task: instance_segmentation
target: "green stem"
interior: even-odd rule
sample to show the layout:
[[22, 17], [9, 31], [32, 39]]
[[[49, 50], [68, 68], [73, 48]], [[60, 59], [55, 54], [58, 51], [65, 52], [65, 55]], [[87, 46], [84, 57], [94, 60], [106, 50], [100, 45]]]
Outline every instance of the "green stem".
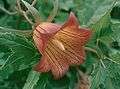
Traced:
[[105, 64], [103, 62], [101, 58], [100, 61], [103, 67], [106, 68]]
[[23, 13], [22, 11], [23, 15], [30, 24], [32, 25], [35, 24], [31, 21], [27, 15], [27, 14], [24, 10]]
[[37, 9], [32, 6], [34, 5], [31, 5], [27, 2], [23, 0], [21, 0], [27, 8], [28, 9], [28, 13], [29, 11], [33, 16], [35, 20], [35, 23], [38, 24], [42, 21], [41, 20], [39, 13]]
[[20, 30], [10, 29], [5, 27], [1, 27], [0, 25], [0, 32], [4, 33], [9, 32], [18, 34], [26, 36], [31, 36], [32, 32], [32, 30], [22, 30], [24, 31]]
[[110, 61], [117, 64], [120, 64], [110, 58], [105, 56], [104, 59], [108, 59]]
[[88, 51], [90, 51], [96, 54], [100, 60], [101, 63], [104, 68], [106, 68], [106, 67], [102, 60], [104, 58], [102, 56], [98, 54], [98, 52], [94, 49], [87, 47], [84, 48]]
[[17, 14], [16, 10], [15, 12], [11, 12], [6, 9], [5, 8], [0, 6], [0, 10], [1, 10], [8, 14], [9, 15], [13, 15]]
[[54, 6], [53, 10], [48, 17], [47, 22], [52, 22], [58, 11], [59, 5], [59, 4], [58, 0], [55, 0], [55, 2], [53, 2]]
[[85, 50], [88, 51], [95, 53], [100, 59], [100, 56], [96, 50], [92, 48], [88, 47], [85, 47]]

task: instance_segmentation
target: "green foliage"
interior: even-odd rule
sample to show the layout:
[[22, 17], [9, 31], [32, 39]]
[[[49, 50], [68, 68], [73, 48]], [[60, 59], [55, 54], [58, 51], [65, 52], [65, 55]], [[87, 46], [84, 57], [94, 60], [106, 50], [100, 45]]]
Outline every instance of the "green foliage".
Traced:
[[8, 32], [4, 33], [0, 33], [0, 49], [2, 49], [1, 52], [1, 65], [0, 69], [1, 71], [0, 73], [2, 78], [6, 77], [5, 78], [9, 75], [7, 74], [10, 74], [15, 71], [22, 70], [27, 68], [30, 67], [38, 61], [35, 59], [38, 59], [38, 54], [36, 54], [36, 50], [32, 42], [27, 39], [24, 37], [10, 33], [6, 33]]
[[63, 89], [73, 89], [74, 88], [77, 81], [77, 75], [76, 77], [77, 73], [76, 75], [76, 69], [75, 71], [72, 67], [69, 72], [68, 72], [66, 76], [62, 77], [64, 78], [58, 80], [54, 80], [52, 76], [49, 74], [44, 73], [40, 75], [42, 76], [39, 77], [39, 80], [37, 84], [38, 85], [35, 85], [34, 89], [40, 89], [38, 88], [43, 89], [60, 89], [58, 88]]
[[87, 25], [93, 24], [99, 21], [101, 18], [102, 17], [111, 9], [112, 6], [113, 8], [113, 4], [117, 1], [115, 0], [96, 0], [93, 2], [90, 1], [92, 0], [87, 0], [83, 1], [85, 0], [81, 0], [79, 1], [75, 0], [76, 2], [77, 5], [78, 3], [78, 10], [77, 10], [80, 22], [82, 22], [80, 23], [84, 25], [89, 24]]
[[34, 84], [35, 86], [37, 82], [38, 82], [40, 74], [34, 71], [30, 71], [30, 72], [27, 79], [25, 84], [23, 88], [24, 89], [34, 89]]
[[105, 81], [106, 75], [106, 71], [99, 63], [98, 66], [95, 67], [96, 69], [91, 76], [92, 77], [91, 80], [91, 89], [96, 89], [99, 85]]
[[[90, 89], [120, 89], [120, 19], [119, 21], [120, 13], [120, 9], [119, 4], [120, 6], [120, 1], [114, 0], [93, 0], [95, 1], [87, 0], [59, 0], [58, 6], [59, 8], [53, 22], [63, 24], [66, 19], [71, 11], [75, 13], [79, 20], [80, 24], [84, 27], [89, 27], [92, 31], [93, 33], [91, 38], [87, 45], [86, 46], [90, 49], [86, 49], [86, 61], [79, 67], [81, 71], [85, 72], [89, 74], [90, 81]], [[55, 80], [51, 74], [51, 72], [47, 73], [39, 73], [35, 71], [34, 72], [34, 67], [39, 60], [41, 56], [38, 51], [34, 45], [31, 32], [32, 32], [32, 25], [25, 18], [20, 11], [15, 8], [17, 4], [15, 0], [1, 0], [0, 3], [0, 89], [74, 89], [78, 81], [79, 75], [78, 77], [78, 72], [75, 67], [71, 67], [67, 74], [62, 78], [58, 80]], [[36, 8], [29, 8], [33, 10], [31, 14], [37, 17], [35, 13], [37, 9], [40, 16], [40, 20], [46, 21], [48, 16], [49, 16], [53, 9], [54, 0], [36, 0], [36, 4], [33, 6]], [[25, 1], [24, 4], [21, 1], [22, 9], [26, 10], [28, 9], [24, 6], [31, 6], [27, 4], [29, 3], [30, 3], [30, 5], [32, 0], [25, 0], [29, 2], [27, 3]], [[32, 22], [34, 18], [32, 17], [30, 12], [28, 12], [27, 16], [31, 18], [30, 19]], [[30, 32], [28, 31], [31, 30]]]

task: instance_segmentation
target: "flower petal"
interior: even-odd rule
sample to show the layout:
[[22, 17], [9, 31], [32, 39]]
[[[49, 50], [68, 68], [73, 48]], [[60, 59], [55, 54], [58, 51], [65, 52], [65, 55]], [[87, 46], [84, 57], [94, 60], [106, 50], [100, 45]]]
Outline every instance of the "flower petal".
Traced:
[[74, 41], [75, 40], [71, 41], [70, 39], [61, 39], [59, 35], [58, 37], [56, 34], [55, 38], [60, 41], [63, 45], [64, 46], [64, 50], [63, 50], [58, 47], [56, 47], [57, 51], [55, 52], [59, 54], [57, 55], [63, 56], [64, 59], [63, 60], [65, 59], [65, 61], [66, 59], [69, 64], [70, 65], [74, 65], [75, 64], [79, 65], [79, 64], [83, 63], [83, 62], [85, 59], [85, 54], [84, 47], [83, 47], [80, 45], [78, 40]]
[[66, 27], [67, 28], [65, 28], [61, 30], [55, 35], [57, 38], [62, 39], [68, 41], [69, 44], [75, 43], [77, 45], [81, 45], [81, 46], [85, 45], [86, 41], [87, 42], [91, 35], [91, 30], [83, 29], [81, 28], [77, 30]]
[[35, 32], [34, 30], [34, 35], [33, 37], [38, 49], [42, 53], [43, 57], [38, 65], [36, 69], [41, 72], [45, 72], [51, 70], [51, 71], [56, 79], [57, 79], [63, 76], [68, 70], [70, 65], [78, 65], [83, 63], [85, 59], [85, 53], [84, 46], [88, 39], [90, 38], [91, 34], [91, 30], [80, 28], [79, 24], [75, 15], [71, 12], [69, 17], [66, 23], [62, 26], [56, 24], [50, 23], [43, 23], [36, 27]]
[[47, 47], [45, 52], [49, 59], [48, 60], [50, 64], [52, 73], [53, 73], [55, 79], [61, 78], [68, 70], [69, 66], [65, 57], [62, 55], [58, 53], [59, 49], [56, 49], [59, 47], [55, 44], [50, 43], [50, 40], [49, 43]]
[[72, 12], [71, 12], [68, 19], [64, 25], [63, 24], [63, 28], [67, 27], [78, 28], [79, 27], [79, 23], [74, 13]]
[[47, 57], [45, 56], [41, 58], [40, 62], [36, 65], [35, 70], [39, 72], [46, 72], [50, 71], [50, 67], [48, 61], [47, 62]]
[[79, 35], [81, 38], [81, 45], [85, 45], [90, 38], [92, 34], [92, 30], [85, 28], [79, 28]]
[[39, 51], [43, 53], [43, 52], [46, 47], [47, 42], [49, 39], [50, 38], [58, 31], [59, 31], [61, 26], [57, 24], [49, 23], [46, 22], [42, 23], [36, 27], [33, 33], [33, 38], [37, 47]]
[[61, 25], [56, 24], [52, 23], [44, 22], [42, 23], [35, 28], [40, 31], [41, 34], [53, 34], [57, 32], [58, 30], [59, 32], [59, 30], [61, 26]]
[[90, 32], [92, 31], [86, 28], [84, 28], [84, 29], [80, 27], [77, 19], [75, 15], [73, 15], [75, 14], [71, 12], [69, 17], [67, 21], [66, 22], [57, 33], [61, 35], [58, 35], [62, 37], [60, 38], [63, 38], [65, 40], [69, 40], [73, 42], [77, 42], [75, 41], [79, 42], [80, 45], [85, 45], [85, 44], [90, 37], [92, 32]]

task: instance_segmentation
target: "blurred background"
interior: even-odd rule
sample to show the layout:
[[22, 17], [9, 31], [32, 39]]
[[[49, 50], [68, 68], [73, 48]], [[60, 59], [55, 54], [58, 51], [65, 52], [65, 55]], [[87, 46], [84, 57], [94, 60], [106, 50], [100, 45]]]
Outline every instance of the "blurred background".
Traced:
[[[89, 27], [94, 28], [93, 24], [96, 24], [97, 27], [101, 26], [101, 30], [105, 26], [97, 25], [96, 22], [98, 21], [102, 18], [106, 16], [108, 16], [109, 20], [109, 22], [106, 21], [106, 18], [104, 19], [105, 21], [101, 21], [102, 25], [108, 23], [110, 23], [113, 29], [118, 29], [118, 34], [120, 31], [120, 1], [118, 0], [118, 2], [113, 7], [113, 4], [115, 0], [58, 0], [59, 5], [55, 4], [55, 0], [24, 0], [31, 4], [38, 10], [40, 17], [42, 21], [46, 21], [52, 11], [54, 7], [57, 8], [57, 12], [52, 22], [63, 24], [66, 20], [68, 16], [71, 11], [74, 12], [78, 19], [82, 27]], [[25, 12], [27, 9], [23, 3], [19, 0], [0, 0], [0, 31], [4, 31], [2, 30], [7, 29], [12, 30], [10, 29], [19, 30], [32, 30], [32, 23], [34, 23], [35, 22], [33, 16], [29, 13], [27, 14], [28, 20], [25, 16], [21, 10]], [[27, 59], [30, 59], [29, 63], [27, 60], [26, 65], [21, 65], [24, 62], [19, 62], [14, 65], [11, 65], [17, 67], [14, 70], [12, 66], [1, 71], [0, 72], [0, 89], [22, 89], [25, 83], [28, 76], [29, 72], [32, 68], [32, 65], [36, 63], [39, 60], [31, 60], [32, 53], [28, 51]], [[43, 89], [43, 88], [39, 88], [44, 85], [45, 82], [51, 83], [51, 85], [48, 84], [48, 86], [46, 85], [48, 88], [44, 88], [45, 89], [73, 89], [73, 84], [77, 81], [76, 77], [71, 77], [64, 78], [59, 81], [54, 81], [54, 80], [50, 78], [51, 82], [50, 80], [49, 82], [45, 80], [47, 75], [47, 74], [40, 76], [41, 80], [39, 84], [35, 89]], [[99, 85], [95, 88], [91, 88], [94, 89], [120, 89], [120, 73], [119, 75], [120, 71], [116, 65], [109, 68], [111, 76], [111, 81], [106, 79], [104, 80], [108, 82], [105, 82], [99, 83]], [[6, 46], [5, 48], [1, 41], [0, 44], [0, 65], [4, 64], [4, 62], [10, 53], [10, 51]], [[115, 37], [115, 38], [119, 40], [115, 40], [111, 43], [112, 47], [116, 49], [120, 49], [120, 43], [119, 38]], [[91, 66], [93, 62], [93, 59], [92, 62], [90, 61], [86, 64], [85, 68], [82, 68], [83, 72], [86, 68], [91, 68]], [[113, 83], [115, 88], [105, 88], [107, 86], [104, 86], [105, 83], [107, 83], [106, 85], [112, 84]], [[30, 63], [32, 64], [28, 67], [25, 66], [28, 64]], [[70, 73], [74, 74], [72, 76], [77, 72], [73, 71]], [[36, 48], [32, 48], [35, 50], [34, 53], [36, 52]], [[21, 38], [21, 43], [24, 42]], [[9, 35], [5, 37], [8, 39]], [[107, 61], [105, 65], [109, 64]], [[14, 35], [13, 38], [9, 38], [14, 40]], [[106, 15], [107, 12], [110, 15]], [[103, 33], [107, 36], [105, 32], [103, 32]], [[39, 59], [39, 56], [37, 56], [37, 59]], [[92, 81], [96, 82], [96, 79]], [[44, 80], [46, 81], [42, 81], [42, 78]], [[55, 86], [54, 88], [49, 88], [52, 87]], [[30, 53], [31, 53], [30, 57], [29, 56]], [[20, 47], [19, 49], [16, 50], [20, 50]], [[27, 53], [27, 50], [26, 52], [23, 53]], [[106, 28], [109, 29], [109, 28], [110, 27]], [[18, 52], [19, 53], [23, 51]], [[90, 57], [87, 58], [90, 59]], [[98, 75], [101, 76], [101, 75], [102, 74]], [[104, 35], [99, 35], [102, 36]], [[116, 71], [113, 70], [115, 69]], [[115, 78], [113, 77], [116, 76]]]

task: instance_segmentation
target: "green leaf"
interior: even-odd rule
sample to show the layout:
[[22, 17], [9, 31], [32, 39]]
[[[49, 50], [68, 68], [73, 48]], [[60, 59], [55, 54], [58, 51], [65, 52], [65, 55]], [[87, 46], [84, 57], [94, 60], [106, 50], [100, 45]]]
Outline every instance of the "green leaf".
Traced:
[[93, 24], [90, 24], [89, 28], [90, 26], [90, 30], [91, 28], [93, 32], [92, 35], [91, 39], [89, 43], [92, 43], [92, 45], [96, 44], [97, 46], [97, 41], [100, 40], [102, 40], [105, 44], [106, 45], [108, 46], [110, 42], [111, 44], [112, 40], [112, 37], [111, 36], [113, 33], [111, 26], [111, 22], [110, 13], [111, 9], [109, 10], [105, 13], [105, 14], [100, 17], [98, 21]]
[[28, 9], [28, 11], [32, 14], [34, 18], [36, 23], [40, 23], [41, 21], [41, 20], [38, 10], [31, 5], [27, 2], [23, 0], [21, 0]]
[[78, 81], [78, 77], [77, 72], [79, 72], [74, 69], [76, 68], [71, 68], [69, 72], [67, 74], [68, 79], [69, 77], [69, 81], [68, 88], [70, 89], [74, 89]]
[[63, 21], [64, 23], [69, 14], [65, 12], [58, 11], [58, 14], [55, 19], [55, 22], [62, 24], [63, 24]]
[[25, 84], [23, 88], [24, 89], [34, 89], [34, 87], [37, 83], [39, 79], [40, 73], [39, 73], [35, 71], [30, 71], [30, 72], [27, 79]]
[[72, 1], [74, 0], [61, 0], [60, 3], [60, 9], [62, 10], [69, 11], [69, 10], [74, 8], [75, 6], [74, 2]]
[[105, 44], [103, 41], [99, 40], [98, 41], [98, 46], [103, 54], [106, 56], [109, 56], [109, 54], [111, 51], [109, 45]]
[[112, 83], [112, 80], [108, 77], [107, 76], [105, 83], [105, 89], [115, 89]]
[[[109, 85], [110, 86], [114, 88], [112, 89], [119, 89], [120, 87], [120, 81], [119, 83], [120, 79], [119, 76], [120, 78], [120, 64], [118, 64], [108, 61], [103, 62], [105, 63], [106, 67], [107, 75], [107, 79], [102, 83], [111, 82]], [[107, 86], [107, 85], [108, 84], [104, 85]], [[108, 89], [107, 87], [106, 89]], [[112, 85], [110, 85], [110, 84], [111, 84]]]
[[[41, 73], [38, 81], [34, 88], [35, 89], [47, 89], [47, 86], [49, 83], [48, 84], [49, 79], [49, 75], [45, 73], [42, 74]], [[48, 89], [52, 89], [50, 87]]]
[[114, 63], [120, 64], [120, 51], [119, 51], [112, 49], [112, 53], [110, 53], [110, 57], [111, 61], [116, 62]]
[[42, 73], [39, 78], [39, 80], [34, 88], [35, 89], [73, 89], [75, 86], [77, 82], [77, 78], [78, 80], [77, 76], [78, 77], [76, 72], [74, 68], [71, 68], [69, 72], [68, 71], [67, 75], [62, 78], [58, 80], [55, 80], [53, 77], [53, 75], [52, 77], [50, 73]]
[[14, 7], [16, 4], [16, 0], [10, 0], [12, 1], [7, 0], [8, 4], [12, 6], [10, 6], [11, 8], [9, 9], [15, 9], [15, 7]]
[[[20, 71], [16, 71], [11, 74], [10, 75], [7, 79], [3, 79], [3, 81], [0, 77], [0, 89], [22, 89], [23, 86], [26, 81], [28, 74], [30, 70], [31, 69], [27, 69]], [[8, 72], [10, 71], [6, 71], [6, 73]]]
[[12, 67], [11, 66], [7, 66], [4, 70], [0, 70], [0, 79], [3, 80], [1, 79], [5, 80], [3, 79], [8, 79], [9, 75], [13, 73], [14, 71]]
[[53, 8], [53, 4], [54, 0], [40, 0], [42, 1], [38, 0], [37, 1], [36, 6], [38, 9], [40, 15], [44, 21], [46, 21], [48, 16], [49, 16], [49, 15]]
[[76, 3], [79, 7], [77, 9], [77, 14], [79, 18], [81, 24], [84, 25], [89, 25], [90, 27], [90, 25], [95, 23], [99, 21], [101, 18], [102, 17], [109, 11], [111, 10], [116, 2], [116, 0], [96, 0], [93, 2], [90, 1], [92, 0], [84, 0], [86, 1], [81, 0], [79, 1], [78, 2], [80, 3], [77, 3], [77, 0]]
[[14, 16], [5, 15], [1, 18], [0, 19], [0, 26], [4, 27], [8, 27], [10, 30], [10, 28], [13, 29], [18, 29], [23, 30], [32, 29], [30, 25], [21, 15], [17, 14]]
[[[38, 56], [39, 56], [37, 52], [36, 51], [35, 47], [34, 47], [33, 43], [26, 38], [22, 36], [9, 33], [0, 33], [0, 44], [3, 45], [5, 46], [3, 47], [9, 47], [7, 48], [11, 49], [11, 51], [8, 57], [5, 61], [1, 68], [3, 69], [4, 68], [10, 65], [12, 65], [15, 71], [16, 70], [20, 70], [30, 67], [37, 62]], [[5, 48], [0, 48], [3, 49]]]
[[1, 18], [0, 19], [0, 26], [5, 26], [11, 28], [12, 26], [11, 27], [9, 23], [11, 22], [14, 23], [15, 21], [13, 17], [14, 16], [10, 16], [6, 15]]
[[[5, 63], [5, 59], [6, 61], [9, 56], [10, 54], [11, 56], [11, 52], [8, 47], [4, 47], [6, 46], [0, 44], [0, 67]], [[3, 79], [7, 79], [8, 78], [10, 74], [12, 74], [14, 70], [13, 69], [11, 66], [8, 66], [3, 70], [0, 69], [0, 79], [2, 80]]]
[[104, 81], [106, 77], [106, 71], [105, 70], [101, 65], [100, 63], [96, 68], [98, 69], [95, 69], [95, 70], [91, 77], [91, 89], [96, 89], [103, 81], [104, 83]]
[[120, 46], [120, 21], [116, 20], [111, 20], [112, 25], [111, 23], [111, 25], [113, 32], [112, 36], [114, 41], [117, 41]]
[[[109, 12], [103, 16], [98, 22], [90, 26], [90, 27], [93, 31], [93, 36], [92, 37], [94, 40], [99, 38], [99, 40], [102, 36], [103, 37], [109, 36], [112, 32], [110, 25], [110, 17], [109, 13], [111, 12]], [[103, 39], [105, 38], [101, 38]]]

